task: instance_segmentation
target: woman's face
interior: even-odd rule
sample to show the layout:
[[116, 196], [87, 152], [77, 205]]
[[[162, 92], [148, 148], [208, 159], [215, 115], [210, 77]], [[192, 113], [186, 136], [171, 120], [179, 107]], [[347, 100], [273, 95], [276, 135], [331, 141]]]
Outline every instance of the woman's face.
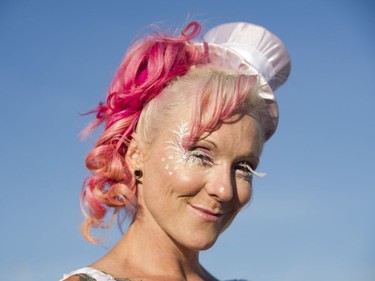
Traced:
[[182, 116], [177, 118], [175, 124], [163, 129], [148, 150], [141, 165], [143, 172], [142, 182], [138, 187], [138, 202], [142, 220], [152, 226], [156, 232], [170, 238], [181, 246], [196, 250], [203, 250], [212, 246], [220, 234], [232, 221], [243, 206], [250, 201], [252, 190], [252, 171], [256, 168], [261, 150], [260, 136], [256, 122], [252, 117], [246, 115], [240, 118], [233, 118], [221, 125], [219, 129], [200, 139], [191, 147], [184, 149], [182, 145], [182, 139], [186, 136], [189, 126], [187, 119]]

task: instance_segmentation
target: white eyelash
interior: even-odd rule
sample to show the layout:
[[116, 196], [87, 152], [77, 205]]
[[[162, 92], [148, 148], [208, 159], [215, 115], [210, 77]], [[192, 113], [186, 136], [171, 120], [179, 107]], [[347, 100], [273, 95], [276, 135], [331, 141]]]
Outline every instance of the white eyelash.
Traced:
[[[187, 162], [184, 162], [190, 165], [212, 165], [212, 163], [210, 157], [205, 153], [197, 151], [187, 151], [183, 158]], [[201, 156], [203, 157], [200, 157]]]
[[259, 172], [253, 171], [251, 168], [251, 172], [256, 176], [259, 177], [263, 177], [267, 175], [267, 174], [263, 172]]
[[261, 172], [257, 172], [255, 171], [249, 166], [245, 164], [240, 164], [240, 166], [244, 167], [248, 169], [249, 169], [250, 172], [254, 175], [258, 177], [262, 177], [266, 176], [266, 173]]

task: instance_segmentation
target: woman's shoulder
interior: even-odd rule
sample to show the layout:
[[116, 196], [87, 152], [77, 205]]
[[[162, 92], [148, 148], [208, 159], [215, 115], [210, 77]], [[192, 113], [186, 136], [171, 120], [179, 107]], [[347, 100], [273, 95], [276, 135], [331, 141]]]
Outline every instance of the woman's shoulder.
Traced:
[[130, 281], [127, 279], [117, 279], [112, 276], [108, 274], [90, 267], [85, 267], [80, 269], [79, 269], [63, 275], [63, 278], [59, 281]]

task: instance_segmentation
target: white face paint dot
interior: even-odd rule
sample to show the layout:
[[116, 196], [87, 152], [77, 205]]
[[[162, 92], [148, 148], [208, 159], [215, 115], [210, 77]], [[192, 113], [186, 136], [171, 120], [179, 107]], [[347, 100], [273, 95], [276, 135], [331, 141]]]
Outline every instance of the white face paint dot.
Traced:
[[162, 162], [165, 162], [166, 159], [163, 157], [161, 159]]
[[173, 172], [169, 171], [168, 173], [171, 177], [173, 174]]
[[221, 194], [224, 193], [225, 189], [223, 186], [221, 187], [220, 187], [219, 191]]
[[167, 169], [169, 169], [169, 164], [166, 164], [165, 169], [169, 170]]
[[167, 157], [169, 158], [167, 159], [172, 160], [173, 158], [173, 156], [171, 155]]

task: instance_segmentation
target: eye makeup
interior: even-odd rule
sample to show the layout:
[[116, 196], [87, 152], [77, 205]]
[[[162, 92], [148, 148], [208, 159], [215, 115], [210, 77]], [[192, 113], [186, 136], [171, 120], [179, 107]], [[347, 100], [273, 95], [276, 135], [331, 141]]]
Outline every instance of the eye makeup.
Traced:
[[172, 176], [174, 171], [178, 170], [181, 165], [185, 164], [187, 156], [186, 155], [186, 151], [182, 145], [183, 139], [187, 136], [189, 129], [187, 122], [182, 122], [177, 128], [177, 129], [172, 131], [173, 140], [166, 142], [167, 145], [166, 148], [167, 155], [161, 159], [164, 163], [164, 167], [168, 172], [169, 175]]
[[245, 180], [249, 180], [250, 181], [254, 175], [258, 177], [262, 177], [266, 175], [265, 173], [257, 172], [253, 169], [251, 164], [249, 162], [245, 161], [240, 161], [235, 167], [236, 172], [238, 172], [240, 176], [242, 176]]
[[[184, 122], [177, 127], [177, 129], [172, 131], [173, 139], [166, 142], [166, 155], [160, 159], [164, 164], [164, 168], [171, 177], [181, 166], [190, 167], [196, 166], [209, 167], [215, 165], [215, 161], [209, 152], [211, 148], [206, 148], [206, 144], [213, 149], [217, 149], [216, 144], [208, 140], [204, 140], [205, 144], [201, 147], [201, 143], [186, 150], [183, 146], [183, 141], [186, 137], [189, 131], [188, 123]], [[246, 161], [240, 161], [234, 165], [234, 172], [246, 180], [251, 180], [253, 176], [262, 177], [266, 175], [265, 173], [257, 172], [255, 171], [253, 163]]]
[[189, 165], [196, 165], [207, 166], [211, 166], [214, 164], [212, 158], [208, 153], [204, 152], [204, 149], [200, 149], [199, 147], [192, 147], [194, 148], [190, 148], [185, 154], [185, 163]]

